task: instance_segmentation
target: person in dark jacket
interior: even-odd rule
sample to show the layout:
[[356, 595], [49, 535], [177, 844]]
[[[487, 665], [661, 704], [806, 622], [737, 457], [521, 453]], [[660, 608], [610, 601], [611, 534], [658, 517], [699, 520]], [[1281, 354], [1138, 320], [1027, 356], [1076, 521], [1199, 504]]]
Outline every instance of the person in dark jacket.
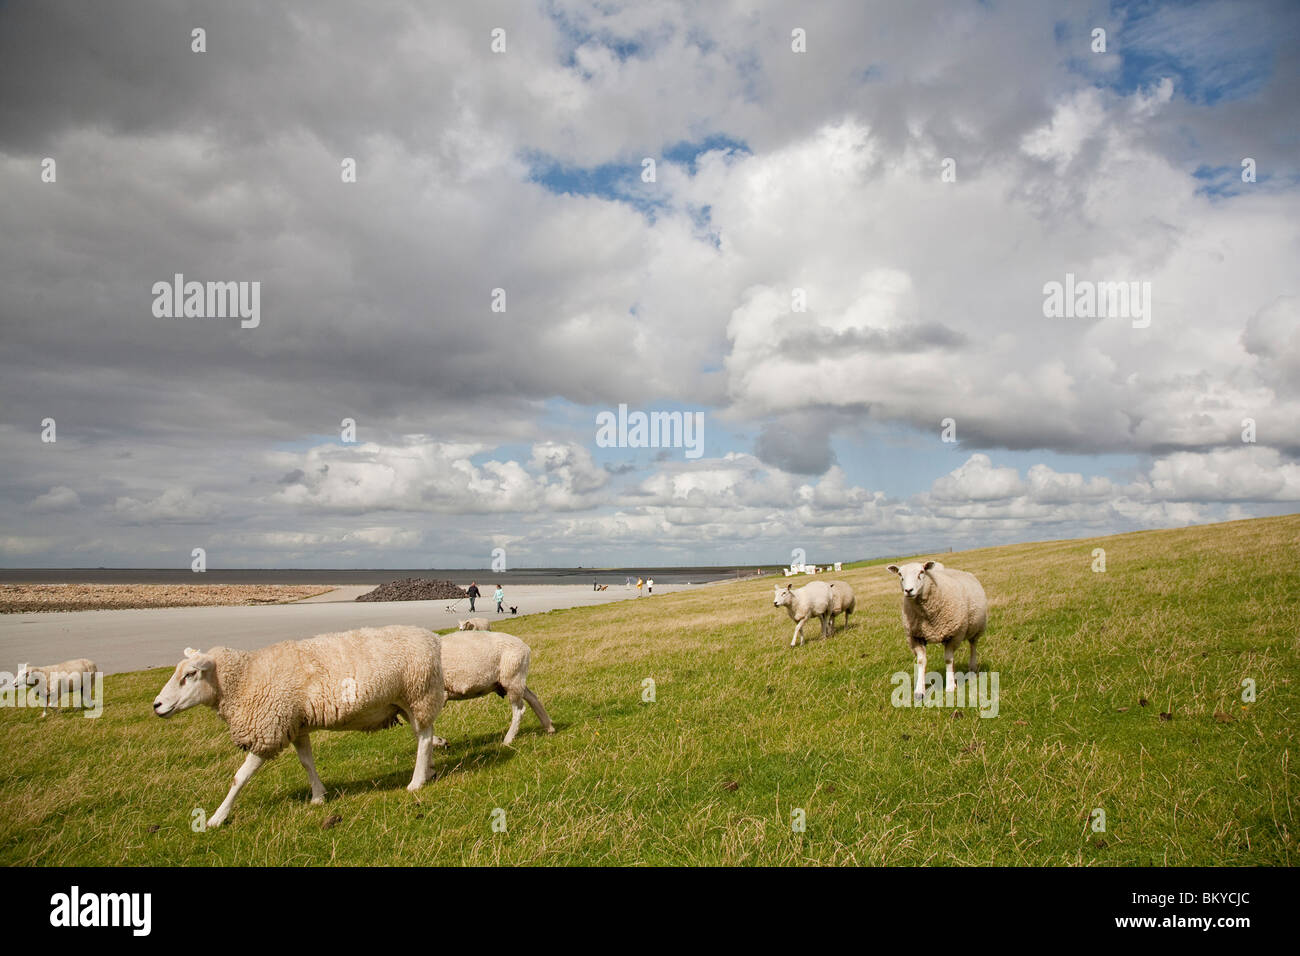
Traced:
[[480, 592], [477, 586], [473, 581], [466, 592], [469, 599], [471, 612], [475, 611], [475, 600], [480, 596]]

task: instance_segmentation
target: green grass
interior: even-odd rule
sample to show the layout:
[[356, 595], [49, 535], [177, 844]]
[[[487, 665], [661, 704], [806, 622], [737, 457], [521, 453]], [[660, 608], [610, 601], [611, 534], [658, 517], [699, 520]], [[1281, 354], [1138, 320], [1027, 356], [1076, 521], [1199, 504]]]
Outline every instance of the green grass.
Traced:
[[[1289, 753], [1296, 729], [1300, 634], [1300, 515], [1175, 530], [994, 548], [942, 556], [946, 564], [978, 573], [990, 597], [990, 626], [981, 644], [981, 668], [1000, 673], [1000, 716], [981, 720], [975, 710], [892, 708], [890, 675], [912, 668], [901, 628], [896, 580], [879, 561], [840, 573], [859, 593], [851, 628], [795, 649], [787, 647], [793, 624], [771, 605], [771, 578], [513, 620], [511, 630], [533, 646], [532, 685], [558, 724], [554, 737], [541, 735], [530, 711], [513, 748], [500, 746], [509, 710], [498, 697], [448, 704], [436, 728], [452, 745], [436, 755], [437, 778], [416, 796], [405, 792], [415, 753], [410, 729], [314, 735], [317, 765], [329, 791], [326, 807], [311, 807], [305, 776], [291, 749], [262, 769], [241, 795], [225, 829], [192, 833], [191, 809], [215, 810], [241, 760], [214, 712], [196, 709], [164, 723], [150, 716], [150, 702], [169, 674], [160, 670], [109, 677], [103, 717], [0, 710], [0, 862], [8, 864], [776, 864], [1291, 865], [1297, 862], [1297, 778]], [[1087, 817], [1095, 807], [1106, 811], [1106, 832], [1093, 832]], [[1090, 571], [1094, 547], [1106, 548], [1107, 572]], [[642, 680], [656, 681], [657, 702], [642, 703]], [[491, 830], [493, 808], [505, 809], [507, 832]], [[1256, 681], [1258, 700], [1241, 701], [1244, 678]], [[806, 813], [806, 832], [791, 831], [794, 809]]]

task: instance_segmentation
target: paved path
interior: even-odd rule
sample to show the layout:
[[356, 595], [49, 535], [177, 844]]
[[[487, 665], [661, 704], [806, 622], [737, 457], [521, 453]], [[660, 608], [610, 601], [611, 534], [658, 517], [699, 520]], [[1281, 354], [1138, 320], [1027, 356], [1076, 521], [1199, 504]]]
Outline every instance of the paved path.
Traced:
[[[15, 672], [21, 663], [48, 664], [79, 657], [93, 658], [103, 673], [114, 673], [176, 664], [187, 645], [202, 649], [218, 644], [247, 650], [284, 640], [305, 638], [314, 634], [366, 626], [410, 624], [437, 629], [453, 628], [460, 618], [470, 617], [467, 600], [459, 603], [456, 610], [448, 611], [449, 601], [389, 602], [354, 602], [346, 593], [372, 590], [368, 587], [338, 589], [345, 592], [342, 600], [324, 595], [292, 604], [259, 606], [175, 608], [0, 614], [0, 671]], [[507, 604], [518, 605], [521, 614], [635, 598], [635, 592], [620, 587], [597, 593], [582, 584], [508, 587]], [[510, 615], [496, 615], [494, 604], [487, 594], [478, 600], [476, 616], [486, 617], [500, 630], [508, 630]], [[656, 585], [656, 594], [692, 589], [708, 585]]]

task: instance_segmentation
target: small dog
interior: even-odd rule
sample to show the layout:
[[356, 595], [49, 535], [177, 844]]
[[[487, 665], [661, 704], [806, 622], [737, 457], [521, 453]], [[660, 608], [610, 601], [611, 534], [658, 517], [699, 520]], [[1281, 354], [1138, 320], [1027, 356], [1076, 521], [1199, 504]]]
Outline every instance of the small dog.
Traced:
[[512, 615], [516, 615], [517, 613], [517, 606], [510, 606], [510, 611]]

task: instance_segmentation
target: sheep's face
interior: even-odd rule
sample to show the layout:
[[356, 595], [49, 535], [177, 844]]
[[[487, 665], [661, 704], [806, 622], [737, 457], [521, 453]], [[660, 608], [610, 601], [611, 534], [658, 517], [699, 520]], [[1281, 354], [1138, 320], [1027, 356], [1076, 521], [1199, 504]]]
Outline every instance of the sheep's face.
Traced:
[[913, 562], [900, 566], [891, 564], [887, 569], [900, 577], [900, 584], [904, 597], [916, 600], [923, 600], [932, 580], [928, 572], [932, 570], [937, 566], [936, 562]]
[[458, 623], [458, 630], [465, 631], [470, 629], [469, 625], [469, 621], [465, 620], [459, 620]]
[[788, 606], [792, 603], [793, 599], [792, 589], [788, 586], [774, 586], [774, 607]]
[[216, 663], [211, 656], [187, 648], [185, 658], [177, 665], [173, 674], [153, 703], [154, 714], [163, 718], [198, 705], [215, 706], [217, 695], [215, 680]]

